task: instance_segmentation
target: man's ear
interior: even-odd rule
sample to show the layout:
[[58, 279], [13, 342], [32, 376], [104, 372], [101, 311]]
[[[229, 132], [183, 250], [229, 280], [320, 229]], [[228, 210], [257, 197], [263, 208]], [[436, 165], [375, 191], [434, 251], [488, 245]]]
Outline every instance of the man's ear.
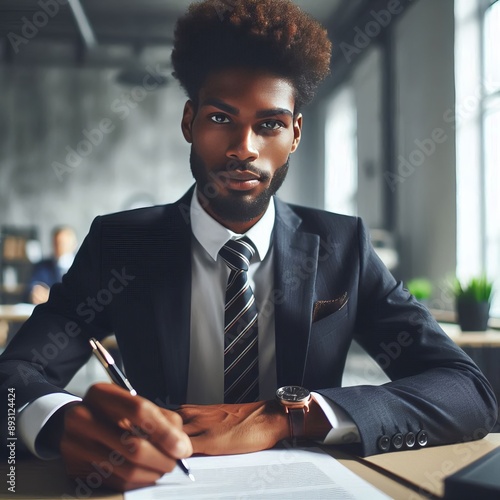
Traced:
[[294, 120], [293, 131], [294, 129], [294, 138], [292, 144], [291, 153], [294, 153], [297, 149], [301, 139], [301, 135], [303, 120], [303, 116], [299, 113], [295, 119]]
[[194, 103], [190, 100], [188, 100], [185, 105], [182, 118], [181, 125], [182, 132], [185, 139], [188, 143], [192, 143], [192, 126], [195, 116]]

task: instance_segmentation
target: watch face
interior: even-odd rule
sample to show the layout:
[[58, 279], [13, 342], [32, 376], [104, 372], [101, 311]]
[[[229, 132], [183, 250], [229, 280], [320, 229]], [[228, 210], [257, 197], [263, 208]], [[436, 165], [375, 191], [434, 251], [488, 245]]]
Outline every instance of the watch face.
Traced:
[[279, 399], [290, 402], [297, 402], [301, 401], [306, 400], [310, 397], [310, 392], [305, 388], [298, 386], [284, 386], [277, 390], [276, 394]]

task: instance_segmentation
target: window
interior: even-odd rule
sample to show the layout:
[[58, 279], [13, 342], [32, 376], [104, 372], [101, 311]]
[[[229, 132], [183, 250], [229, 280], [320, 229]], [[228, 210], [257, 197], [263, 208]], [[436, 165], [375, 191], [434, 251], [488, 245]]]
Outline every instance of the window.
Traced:
[[496, 316], [500, 316], [500, 183], [500, 1], [497, 1], [486, 10], [484, 21], [484, 83], [485, 93], [483, 105], [484, 135], [485, 224], [485, 267], [489, 276], [495, 278], [496, 286], [496, 292], [493, 304], [493, 312]]
[[325, 143], [326, 147], [325, 156], [326, 161], [325, 178], [325, 208], [329, 211], [350, 215], [357, 215], [357, 204], [356, 200], [357, 190], [357, 117], [354, 93], [350, 86], [344, 86], [333, 97], [327, 107], [326, 112]]
[[498, 221], [500, 212], [500, 6], [500, 0], [455, 0], [456, 26], [456, 108], [454, 116], [457, 134], [457, 274], [462, 280], [484, 272], [496, 283], [491, 312], [492, 316], [500, 316], [500, 225]]

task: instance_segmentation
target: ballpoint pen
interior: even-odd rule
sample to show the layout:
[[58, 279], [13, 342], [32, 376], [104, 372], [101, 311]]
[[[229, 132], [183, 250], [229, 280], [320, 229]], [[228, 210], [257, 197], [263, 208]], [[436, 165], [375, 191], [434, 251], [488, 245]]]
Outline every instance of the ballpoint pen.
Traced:
[[[136, 396], [137, 393], [123, 373], [116, 364], [113, 358], [107, 350], [102, 345], [96, 338], [90, 338], [89, 342], [93, 350], [93, 353], [102, 365], [114, 383], [123, 388], [129, 391], [131, 395]], [[187, 461], [184, 459], [178, 459], [177, 464], [186, 475], [194, 482], [195, 479], [189, 468]]]

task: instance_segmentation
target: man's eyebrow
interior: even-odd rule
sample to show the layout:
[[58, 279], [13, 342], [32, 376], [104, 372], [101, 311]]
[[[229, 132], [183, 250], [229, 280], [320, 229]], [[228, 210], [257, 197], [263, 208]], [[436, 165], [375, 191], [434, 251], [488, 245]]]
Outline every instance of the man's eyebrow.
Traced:
[[[230, 114], [237, 116], [240, 114], [240, 111], [236, 108], [217, 98], [207, 98], [200, 104], [203, 106], [213, 106], [218, 108]], [[293, 118], [293, 113], [289, 110], [285, 108], [273, 108], [275, 109], [262, 110], [256, 112], [256, 118], [266, 118], [275, 116], [280, 115], [285, 115], [289, 116]]]
[[215, 98], [208, 98], [202, 102], [200, 106], [213, 106], [233, 115], [239, 115], [239, 112], [240, 113], [238, 109], [230, 105], [219, 99]]
[[289, 116], [293, 118], [293, 113], [289, 110], [285, 108], [276, 108], [274, 109], [264, 110], [256, 112], [256, 117], [259, 118], [264, 118], [271, 117], [279, 115], [285, 115]]

